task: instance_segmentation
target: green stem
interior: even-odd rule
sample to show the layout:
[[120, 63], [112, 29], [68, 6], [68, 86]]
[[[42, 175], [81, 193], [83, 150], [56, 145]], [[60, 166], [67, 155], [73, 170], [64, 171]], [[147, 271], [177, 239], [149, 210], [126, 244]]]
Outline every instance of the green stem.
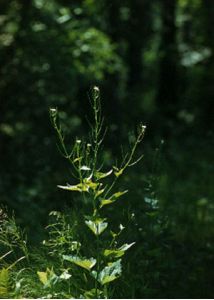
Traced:
[[106, 285], [108, 284], [104, 285], [104, 298], [107, 299], [108, 299], [108, 285]]
[[[142, 133], [140, 133], [137, 138], [133, 147], [129, 156], [129, 157], [126, 162], [123, 162], [120, 168], [124, 172], [125, 170], [130, 164], [131, 163], [135, 153], [137, 147], [140, 142], [141, 142], [142, 138]], [[111, 191], [115, 185], [119, 177], [120, 176], [116, 177], [115, 178], [114, 180], [108, 189], [105, 194], [105, 197], [109, 196], [108, 195]], [[123, 165], [124, 163], [124, 167]]]

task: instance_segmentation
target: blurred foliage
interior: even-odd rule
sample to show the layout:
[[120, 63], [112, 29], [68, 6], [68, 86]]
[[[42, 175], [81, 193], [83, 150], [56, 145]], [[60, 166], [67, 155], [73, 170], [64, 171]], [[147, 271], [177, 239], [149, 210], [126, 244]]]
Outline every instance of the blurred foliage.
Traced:
[[[48, 108], [58, 106], [68, 147], [74, 139], [83, 136], [91, 118], [87, 94], [91, 86], [96, 84], [100, 86], [104, 113], [109, 126], [105, 141], [107, 150], [103, 155], [110, 165], [121, 150], [119, 146], [132, 141], [133, 124], [143, 121], [148, 127], [143, 148], [145, 162], [132, 174], [124, 178], [125, 185], [138, 186], [127, 198], [130, 214], [124, 213], [124, 223], [130, 223], [128, 234], [138, 241], [131, 258], [132, 264], [127, 266], [123, 280], [115, 286], [118, 297], [197, 297], [209, 298], [214, 296], [212, 283], [213, 273], [211, 266], [213, 262], [213, 193], [213, 120], [214, 110], [213, 99], [214, 45], [213, 30], [214, 0], [146, 0], [104, 1], [84, 0], [77, 1], [57, 0], [52, 1], [40, 0], [0, 0], [0, 201], [16, 214], [17, 222], [26, 229], [32, 243], [42, 240], [48, 214], [52, 210], [62, 210], [66, 207], [78, 209], [81, 205], [77, 200], [59, 192], [55, 186], [60, 182], [65, 182], [72, 176], [58, 150], [48, 115]], [[118, 203], [118, 209], [108, 212], [116, 216], [119, 211], [123, 213], [123, 203]], [[153, 205], [157, 199], [158, 207]]]

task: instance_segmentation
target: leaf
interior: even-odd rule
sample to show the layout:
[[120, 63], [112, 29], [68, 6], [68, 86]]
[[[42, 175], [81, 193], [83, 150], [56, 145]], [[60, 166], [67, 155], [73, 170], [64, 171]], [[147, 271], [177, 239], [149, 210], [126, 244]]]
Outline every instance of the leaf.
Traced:
[[111, 199], [114, 199], [115, 197], [115, 199], [120, 197], [128, 192], [128, 190], [124, 190], [126, 191], [118, 192], [116, 193], [111, 196]]
[[42, 285], [46, 285], [48, 281], [48, 279], [47, 272], [41, 272], [37, 271], [37, 276], [38, 274], [39, 280], [44, 284]]
[[104, 206], [112, 203], [116, 201], [113, 201], [109, 199], [102, 199], [101, 201], [100, 208], [102, 208]]
[[113, 258], [119, 258], [123, 256], [125, 252], [118, 249], [117, 250], [105, 249], [103, 254], [107, 257], [110, 256]]
[[89, 192], [89, 189], [96, 190], [99, 185], [101, 185], [102, 184], [92, 182], [90, 179], [90, 177], [88, 178], [83, 179], [83, 182], [80, 183], [76, 185], [71, 185], [67, 184], [66, 186], [58, 185], [59, 188], [66, 190], [72, 191], [85, 192]]
[[124, 168], [120, 169], [120, 171], [117, 167], [113, 167], [115, 171], [114, 172], [115, 176], [117, 177], [121, 176], [124, 170]]
[[0, 298], [7, 297], [8, 299], [7, 295], [8, 297], [9, 281], [9, 271], [5, 268], [4, 268], [0, 270]]
[[14, 251], [11, 250], [9, 251], [0, 257], [0, 261], [1, 260], [3, 259], [11, 253]]
[[153, 211], [149, 212], [146, 212], [145, 214], [150, 217], [152, 218], [158, 216], [159, 212], [157, 211]]
[[89, 187], [88, 185], [83, 183], [80, 183], [76, 185], [69, 185], [65, 186], [57, 185], [57, 187], [58, 187], [65, 190], [74, 191], [83, 192], [87, 192], [89, 191]]
[[119, 226], [120, 231], [124, 230], [125, 228], [121, 223]]
[[121, 251], [126, 251], [136, 243], [134, 242], [130, 244], [125, 243], [127, 244], [122, 245], [119, 249]]
[[77, 256], [67, 255], [63, 255], [63, 259], [73, 263], [83, 268], [88, 270], [89, 272], [92, 267], [93, 269], [93, 267], [96, 263], [96, 259], [92, 258], [89, 259], [85, 258], [81, 258]]
[[112, 195], [109, 199], [101, 199], [100, 203], [101, 201], [100, 208], [101, 208], [106, 205], [114, 203], [117, 199], [128, 192], [128, 190], [126, 190], [122, 192], [117, 192]]
[[105, 220], [103, 219], [98, 219], [94, 221], [88, 220], [90, 221], [85, 221], [85, 223], [97, 237], [99, 235], [107, 228], [108, 224], [107, 222], [102, 222]]
[[73, 163], [75, 163], [82, 160], [83, 157], [78, 157], [74, 159]]
[[0, 297], [3, 298], [9, 298], [8, 295], [8, 289], [6, 287], [0, 286]]
[[99, 183], [95, 183], [88, 179], [86, 179], [83, 181], [86, 186], [89, 186], [87, 187], [93, 189], [91, 190], [96, 190], [96, 189], [100, 184]]
[[65, 270], [60, 276], [60, 280], [61, 279], [67, 280], [71, 278], [69, 277], [73, 276], [67, 272], [69, 271]]
[[115, 249], [105, 249], [103, 254], [105, 255], [103, 256], [111, 256], [113, 258], [117, 258], [121, 257], [125, 254], [125, 250], [126, 251], [136, 243], [134, 242], [130, 244], [125, 244], [120, 247], [121, 248]]
[[101, 290], [97, 289], [92, 289], [90, 290], [85, 292], [84, 294], [84, 298], [87, 299], [96, 299], [98, 295], [100, 299], [101, 295], [102, 297], [103, 292]]
[[121, 263], [121, 259], [120, 259], [115, 262], [111, 263], [110, 262], [108, 266], [106, 266], [98, 275], [96, 271], [92, 271], [92, 276], [96, 279], [103, 285], [115, 280], [116, 279], [120, 276], [122, 272]]
[[97, 180], [99, 180], [108, 176], [111, 175], [113, 170], [111, 168], [111, 170], [105, 173], [101, 172], [95, 172], [94, 176], [95, 176]]
[[90, 171], [91, 170], [90, 167], [88, 167], [84, 165], [85, 166], [83, 166], [79, 169], [85, 171]]
[[100, 189], [102, 190], [98, 190], [95, 195], [95, 199], [101, 195], [104, 191], [106, 189]]
[[80, 249], [81, 245], [81, 243], [77, 241], [73, 241], [71, 242], [70, 243], [70, 247], [68, 247], [72, 250], [70, 251], [74, 251]]
[[37, 271], [37, 276], [38, 274], [39, 279], [43, 284], [45, 288], [50, 287], [51, 283], [56, 283], [57, 279], [58, 281], [58, 276], [54, 273], [53, 268], [51, 269], [47, 268], [46, 271], [47, 272], [43, 272]]

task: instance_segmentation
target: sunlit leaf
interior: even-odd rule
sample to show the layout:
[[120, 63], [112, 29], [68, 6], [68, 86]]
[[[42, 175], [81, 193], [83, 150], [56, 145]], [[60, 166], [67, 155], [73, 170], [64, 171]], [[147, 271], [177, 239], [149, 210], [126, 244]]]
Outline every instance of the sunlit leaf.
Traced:
[[86, 192], [90, 191], [89, 190], [89, 186], [86, 184], [84, 183], [80, 183], [76, 185], [70, 185], [64, 186], [58, 185], [59, 188], [70, 191]]
[[125, 243], [127, 244], [122, 245], [119, 249], [119, 250], [124, 251], [126, 251], [136, 243], [134, 242], [130, 244]]
[[106, 189], [100, 189], [102, 190], [98, 190], [95, 195], [95, 198], [99, 197], [105, 190]]
[[100, 283], [102, 285], [106, 284], [117, 279], [121, 274], [122, 270], [121, 265], [121, 259], [120, 259], [115, 262], [111, 263], [110, 262], [108, 266], [106, 266], [98, 275], [96, 271], [92, 271], [92, 276], [97, 279]]
[[85, 171], [89, 171], [92, 170], [88, 167], [84, 165], [85, 166], [83, 166], [79, 169]]
[[102, 199], [101, 201], [100, 208], [101, 208], [106, 205], [113, 203], [115, 201], [113, 201], [109, 199]]
[[120, 247], [121, 248], [115, 249], [105, 249], [103, 253], [105, 257], [106, 256], [111, 256], [113, 258], [117, 258], [121, 257], [125, 254], [125, 250], [126, 251], [136, 243], [134, 242], [130, 244], [125, 244]]
[[93, 190], [96, 190], [99, 185], [99, 183], [92, 182], [91, 180], [86, 179], [85, 181], [84, 179], [84, 184]]
[[108, 224], [107, 222], [103, 222], [103, 219], [98, 219], [94, 221], [88, 220], [89, 221], [85, 221], [85, 223], [91, 230], [95, 235], [99, 235], [107, 228]]
[[113, 167], [114, 169], [114, 173], [116, 177], [117, 177], [121, 176], [124, 170], [123, 168], [121, 169], [116, 168], [118, 167]]
[[129, 191], [127, 190], [121, 192], [117, 192], [111, 196], [111, 199], [113, 199], [116, 198], [114, 199], [118, 198], [123, 195], [127, 193]]
[[49, 287], [51, 283], [52, 282], [57, 281], [58, 277], [54, 272], [53, 269], [51, 269], [47, 268], [46, 271], [47, 272], [43, 272], [37, 271], [37, 274], [41, 283], [45, 286], [43, 287]]
[[112, 174], [113, 170], [111, 168], [111, 170], [105, 173], [101, 172], [95, 172], [95, 174], [94, 174], [97, 180], [99, 180], [108, 176]]
[[67, 261], [71, 262], [85, 269], [90, 270], [96, 263], [96, 259], [92, 258], [88, 259], [86, 258], [82, 258], [77, 256], [67, 255], [63, 255], [63, 259]]
[[125, 252], [118, 249], [117, 250], [105, 249], [103, 253], [105, 257], [106, 255], [106, 257], [111, 256], [113, 258], [119, 258], [123, 256]]
[[101, 208], [106, 205], [114, 203], [117, 199], [128, 192], [128, 190], [126, 190], [122, 192], [117, 192], [112, 195], [109, 199], [101, 199], [100, 203], [101, 201], [100, 208]]
[[77, 157], [79, 158], [75, 158], [73, 162], [75, 163], [82, 160], [83, 157]]
[[125, 227], [121, 224], [120, 223], [119, 228], [121, 231], [125, 229]]
[[0, 297], [3, 298], [7, 297], [8, 293], [9, 285], [9, 271], [5, 268], [4, 268], [0, 270]]
[[48, 281], [48, 276], [47, 272], [39, 272], [38, 270], [37, 274], [39, 278], [39, 280], [44, 284], [42, 285], [46, 285]]
[[60, 280], [61, 279], [67, 280], [70, 279], [71, 275], [71, 273], [70, 275], [66, 269], [60, 276]]

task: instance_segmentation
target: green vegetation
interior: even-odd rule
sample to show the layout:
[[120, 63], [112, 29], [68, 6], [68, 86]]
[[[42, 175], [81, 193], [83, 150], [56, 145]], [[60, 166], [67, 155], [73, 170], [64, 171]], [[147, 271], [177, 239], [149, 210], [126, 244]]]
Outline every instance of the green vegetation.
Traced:
[[[150, 298], [213, 298], [214, 293], [213, 282], [214, 245], [213, 162], [214, 136], [213, 123], [214, 108], [213, 101], [214, 46], [213, 29], [214, 0], [127, 0], [123, 1], [65, 0], [2, 0], [0, 4], [0, 211], [0, 297], [81, 297]], [[102, 120], [98, 89], [93, 86], [100, 86], [103, 116]], [[135, 130], [135, 125], [143, 121], [147, 129], [139, 125]], [[106, 277], [116, 279], [107, 283]], [[133, 247], [125, 251], [134, 242]]]
[[[123, 156], [120, 166], [113, 166], [108, 172], [102, 172], [106, 161], [98, 162], [103, 157], [99, 155], [105, 132], [102, 134], [103, 120], [101, 113], [100, 96], [99, 88], [95, 86], [92, 90], [92, 98], [91, 103], [94, 114], [94, 122], [91, 126], [91, 133], [88, 140], [75, 139], [73, 149], [69, 152], [64, 142], [64, 138], [58, 118], [58, 109], [50, 109], [50, 115], [53, 126], [57, 133], [62, 153], [72, 166], [73, 177], [78, 183], [74, 185], [67, 184], [66, 186], [58, 185], [60, 189], [80, 193], [82, 197], [81, 201], [83, 206], [81, 211], [77, 213], [74, 220], [71, 219], [72, 213], [66, 214], [55, 211], [50, 212], [50, 216], [54, 216], [55, 220], [48, 225], [49, 235], [48, 239], [42, 242], [47, 251], [41, 246], [36, 254], [34, 250], [28, 251], [24, 237], [13, 219], [9, 219], [2, 209], [1, 231], [2, 257], [1, 256], [2, 265], [0, 273], [0, 296], [6, 298], [12, 297], [79, 298], [113, 298], [113, 290], [110, 283], [119, 278], [122, 273], [122, 258], [127, 250], [135, 244], [135, 242], [121, 244], [120, 236], [125, 228], [122, 224], [118, 224], [118, 229], [113, 231], [111, 218], [104, 216], [106, 206], [111, 206], [129, 191], [114, 191], [118, 180], [124, 173], [127, 168], [132, 166], [141, 160], [142, 156], [135, 160], [134, 158], [137, 147], [144, 138], [145, 126], [141, 125], [137, 136], [130, 151]], [[15, 255], [21, 251], [24, 255], [14, 262], [8, 263], [4, 260], [11, 254]], [[16, 267], [13, 273], [13, 280], [10, 271], [24, 258], [27, 262], [22, 269]], [[37, 270], [42, 260], [41, 253], [44, 254], [42, 271]], [[37, 272], [38, 278], [34, 277]], [[31, 290], [32, 285], [36, 288]], [[51, 255], [51, 260], [47, 257]]]

